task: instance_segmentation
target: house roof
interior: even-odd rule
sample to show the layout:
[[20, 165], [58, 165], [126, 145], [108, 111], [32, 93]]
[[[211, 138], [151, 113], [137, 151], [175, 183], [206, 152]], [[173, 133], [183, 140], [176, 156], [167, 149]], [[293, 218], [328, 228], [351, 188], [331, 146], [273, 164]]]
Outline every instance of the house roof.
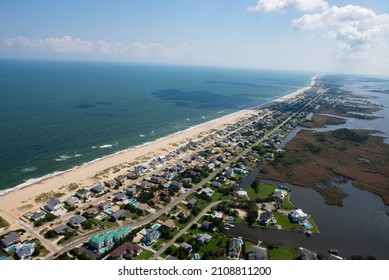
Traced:
[[46, 213], [41, 211], [37, 211], [39, 212], [35, 212], [31, 215], [30, 219], [33, 220], [37, 220], [42, 217], [46, 215]]
[[262, 260], [266, 259], [267, 254], [267, 250], [264, 248], [256, 246], [251, 246], [248, 255], [248, 259], [251, 260]]
[[183, 183], [176, 181], [172, 181], [171, 184], [171, 186], [181, 187], [179, 188], [183, 187]]
[[215, 193], [214, 192], [211, 188], [207, 187], [208, 188], [204, 188], [202, 191], [202, 193], [204, 193], [209, 196], [211, 196]]
[[86, 218], [80, 215], [76, 215], [72, 217], [68, 220], [68, 224], [72, 226], [77, 226], [84, 222], [86, 219]]
[[53, 227], [53, 231], [58, 234], [62, 233], [64, 230], [68, 228], [68, 226], [64, 224], [58, 226], [54, 228]]
[[125, 200], [127, 198], [126, 194], [122, 193], [117, 194], [114, 198], [114, 200]]
[[77, 194], [84, 195], [88, 193], [89, 193], [89, 191], [85, 189], [78, 189], [76, 192]]
[[19, 258], [23, 259], [30, 256], [34, 253], [34, 244], [30, 243], [20, 246], [16, 251], [16, 253], [19, 257]]
[[126, 213], [126, 211], [122, 209], [121, 209], [117, 211], [112, 214], [111, 217], [115, 218], [113, 219], [118, 219]]
[[90, 189], [92, 192], [99, 193], [101, 192], [104, 191], [104, 187], [100, 184], [94, 186]]
[[66, 203], [69, 205], [73, 205], [77, 203], [78, 203], [79, 199], [77, 197], [73, 196], [69, 198], [66, 200]]
[[5, 247], [17, 242], [19, 240], [20, 236], [18, 233], [14, 232], [11, 232], [7, 234], [1, 241], [1, 242], [4, 246]]
[[138, 252], [141, 250], [141, 247], [134, 243], [126, 242], [114, 250], [112, 252], [110, 256], [115, 259], [125, 256], [132, 257]]
[[170, 228], [174, 227], [175, 225], [174, 220], [170, 219], [168, 219], [162, 223], [162, 225], [167, 227]]
[[57, 206], [61, 204], [61, 202], [56, 198], [52, 197], [46, 205], [45, 204], [46, 209], [50, 210], [50, 211], [54, 210]]
[[195, 205], [193, 204], [197, 203], [197, 199], [196, 199], [192, 198], [194, 199], [189, 200], [188, 204]]

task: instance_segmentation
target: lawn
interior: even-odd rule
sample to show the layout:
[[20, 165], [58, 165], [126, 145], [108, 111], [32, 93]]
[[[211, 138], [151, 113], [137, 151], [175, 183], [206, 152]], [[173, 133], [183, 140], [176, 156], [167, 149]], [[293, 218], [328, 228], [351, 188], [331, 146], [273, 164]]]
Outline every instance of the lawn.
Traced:
[[153, 254], [153, 252], [143, 249], [142, 250], [141, 254], [137, 256], [134, 258], [132, 259], [137, 260], [148, 260]]
[[296, 249], [285, 247], [275, 247], [271, 250], [269, 250], [269, 256], [271, 260], [292, 260], [298, 258], [300, 254], [298, 250]]
[[279, 212], [274, 212], [274, 215], [276, 219], [278, 224], [285, 230], [293, 230], [298, 231], [302, 229], [303, 229], [303, 227], [296, 223], [291, 223], [288, 218], [288, 217], [284, 215]]
[[319, 230], [317, 226], [312, 218], [313, 217], [310, 217], [307, 219], [309, 223], [314, 227], [311, 229], [312, 233], [319, 233]]
[[103, 228], [104, 229], [109, 229], [120, 225], [116, 222], [110, 222], [106, 217], [105, 219], [101, 221], [97, 219], [90, 219], [89, 221], [93, 223], [94, 224], [98, 225], [98, 226]]
[[275, 189], [275, 186], [271, 185], [272, 184], [267, 184], [260, 182], [258, 188], [258, 192], [255, 192], [253, 188], [251, 186], [246, 189], [247, 192], [250, 200], [255, 200], [258, 198], [262, 200], [266, 200], [271, 199]]
[[287, 193], [289, 194], [285, 197], [280, 205], [280, 208], [286, 210], [291, 210], [295, 209], [295, 208], [291, 202], [290, 201], [290, 193]]

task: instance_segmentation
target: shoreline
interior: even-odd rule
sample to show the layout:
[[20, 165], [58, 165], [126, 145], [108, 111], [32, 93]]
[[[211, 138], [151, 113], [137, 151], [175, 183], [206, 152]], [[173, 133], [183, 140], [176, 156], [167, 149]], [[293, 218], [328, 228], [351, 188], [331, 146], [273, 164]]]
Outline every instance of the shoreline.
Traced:
[[257, 106], [235, 112], [207, 122], [199, 124], [152, 141], [110, 154], [62, 171], [57, 171], [50, 173], [38, 178], [34, 178], [27, 181], [14, 187], [0, 191], [0, 212], [10, 211], [19, 216], [17, 209], [32, 206], [28, 209], [36, 209], [41, 203], [35, 202], [35, 197], [42, 193], [53, 192], [66, 192], [65, 197], [69, 196], [69, 192], [65, 188], [72, 183], [78, 183], [79, 187], [90, 186], [105, 179], [97, 180], [93, 177], [98, 173], [109, 168], [104, 177], [112, 177], [114, 173], [120, 174], [127, 170], [128, 166], [121, 167], [120, 172], [112, 172], [112, 167], [138, 161], [149, 161], [143, 158], [150, 156], [153, 158], [159, 155], [164, 155], [175, 150], [190, 141], [190, 139], [201, 139], [212, 133], [215, 130], [221, 129], [230, 124], [258, 113], [263, 108], [277, 102], [284, 102], [294, 98], [314, 85], [318, 75], [311, 78], [310, 84], [296, 90], [286, 95]]

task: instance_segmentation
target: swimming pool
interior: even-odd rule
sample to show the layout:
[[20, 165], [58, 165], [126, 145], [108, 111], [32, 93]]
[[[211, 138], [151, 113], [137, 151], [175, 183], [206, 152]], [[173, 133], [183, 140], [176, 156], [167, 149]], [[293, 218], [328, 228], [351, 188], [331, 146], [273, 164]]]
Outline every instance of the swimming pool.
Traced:
[[171, 186], [167, 183], [165, 183], [164, 186], [164, 188], [169, 188]]
[[305, 228], [310, 229], [313, 227], [309, 222], [305, 222], [304, 225]]
[[7, 258], [3, 257], [0, 257], [0, 260], [5, 260]]
[[157, 223], [152, 226], [152, 227], [154, 230], [158, 229], [161, 225], [162, 224]]
[[128, 199], [127, 202], [127, 204], [129, 204], [133, 202], [133, 199]]
[[108, 215], [104, 214], [100, 216], [99, 219], [102, 220]]
[[106, 213], [112, 214], [115, 212], [111, 209], [109, 209], [105, 211], [108, 212]]
[[242, 245], [244, 243], [242, 239], [238, 239], [237, 242], [238, 244]]
[[196, 260], [200, 260], [201, 259], [199, 254], [198, 253], [194, 254], [195, 261]]
[[231, 216], [226, 216], [225, 219], [229, 221], [232, 221], [233, 219], [233, 217]]
[[17, 246], [16, 245], [12, 245], [7, 248], [5, 250], [8, 252], [13, 250], [16, 249]]
[[136, 202], [132, 204], [136, 207], [140, 206], [140, 203]]
[[108, 249], [109, 248], [105, 247], [101, 249], [100, 250], [101, 253], [105, 253]]

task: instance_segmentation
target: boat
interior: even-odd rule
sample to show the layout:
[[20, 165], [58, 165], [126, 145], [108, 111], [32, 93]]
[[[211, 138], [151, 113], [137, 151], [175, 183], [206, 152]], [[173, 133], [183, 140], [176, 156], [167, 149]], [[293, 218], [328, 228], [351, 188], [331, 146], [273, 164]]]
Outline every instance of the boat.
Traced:
[[336, 249], [329, 249], [328, 251], [329, 253], [334, 255], [338, 255], [338, 250]]
[[305, 233], [308, 237], [309, 236], [313, 234], [311, 230], [306, 230]]

